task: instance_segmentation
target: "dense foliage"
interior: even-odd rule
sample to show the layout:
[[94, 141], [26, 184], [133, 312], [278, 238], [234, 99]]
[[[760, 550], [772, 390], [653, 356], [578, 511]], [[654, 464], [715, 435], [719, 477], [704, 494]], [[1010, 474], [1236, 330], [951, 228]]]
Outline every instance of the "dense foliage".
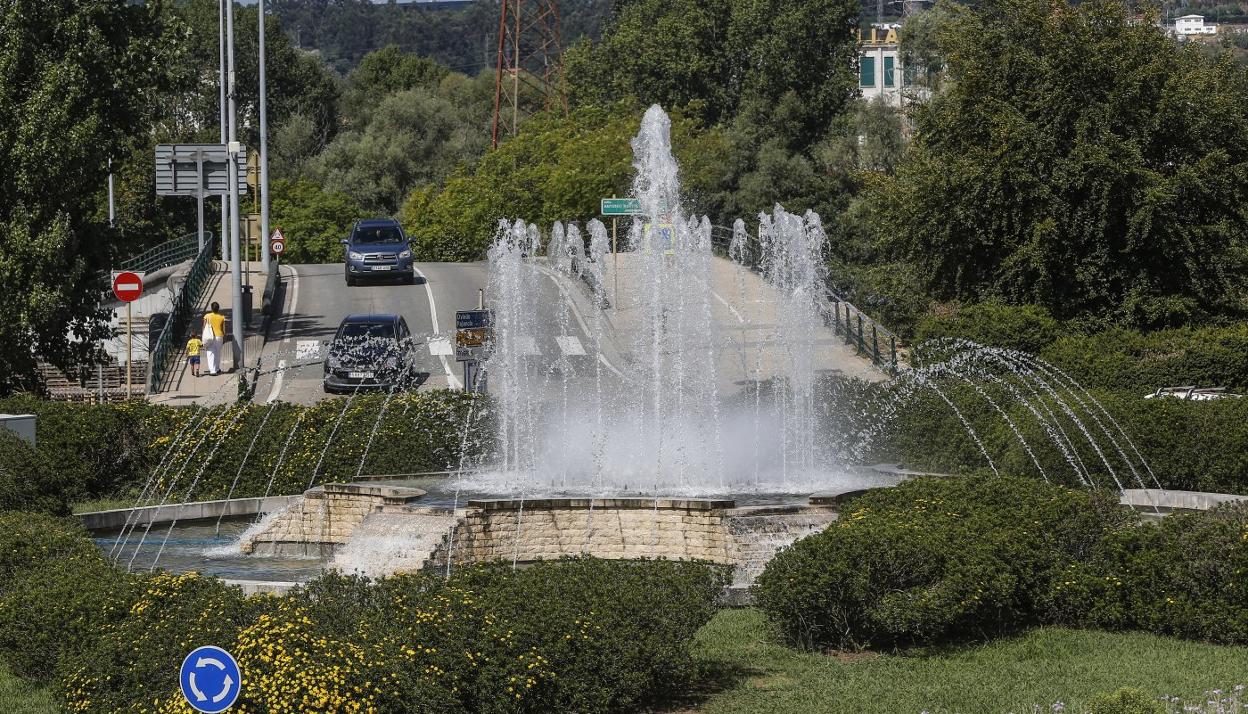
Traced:
[[994, 635], [1039, 622], [1111, 629], [1131, 629], [1228, 644], [1248, 643], [1248, 611], [1243, 574], [1248, 566], [1248, 509], [1241, 504], [1202, 513], [1170, 516], [1156, 524], [1117, 504], [1113, 494], [1065, 489], [1035, 480], [998, 477], [957, 477], [910, 481], [897, 488], [872, 491], [844, 506], [841, 520], [823, 532], [798, 541], [770, 562], [756, 585], [758, 603], [788, 641], [802, 646], [843, 648], [925, 645]]
[[971, 9], [957, 7], [937, 38], [947, 74], [944, 90], [914, 110], [915, 141], [894, 177], [871, 194], [878, 232], [919, 268], [923, 285], [935, 299], [983, 300], [989, 298], [1042, 305], [1059, 317], [1154, 326], [1180, 325], [1221, 314], [1242, 314], [1248, 163], [1248, 76], [1227, 58], [1211, 60], [1193, 47], [1180, 45], [1148, 22], [1135, 22], [1122, 4], [1102, 1], [1073, 5], [1036, 0], [991, 0]]
[[143, 114], [143, 90], [159, 83], [161, 59], [171, 50], [161, 40], [161, 2], [138, 6], [104, 0], [48, 3], [40, 0], [7, 3], [0, 17], [0, 189], [0, 280], [7, 292], [7, 318], [0, 322], [0, 394], [36, 387], [35, 364], [37, 357], [66, 367], [94, 356], [94, 339], [107, 335], [97, 297], [106, 287], [98, 272], [109, 263], [110, 231], [94, 219], [96, 191], [105, 183], [107, 159], [122, 149], [128, 132], [137, 131]]
[[581, 559], [536, 564], [516, 571], [507, 564], [468, 566], [446, 578], [441, 574], [406, 574], [379, 581], [329, 574], [284, 597], [244, 597], [237, 588], [194, 574], [129, 574], [113, 567], [79, 529], [55, 519], [21, 513], [0, 513], [0, 657], [13, 671], [36, 681], [59, 681], [67, 710], [83, 712], [137, 711], [144, 705], [160, 712], [189, 712], [171, 673], [190, 649], [207, 644], [222, 646], [237, 655], [246, 685], [239, 706], [247, 710], [441, 712], [632, 711], [688, 684], [692, 674], [691, 637], [712, 616], [724, 573], [712, 566], [694, 563]]
[[1050, 593], [1070, 563], [1082, 560], [1107, 532], [1122, 527], [1128, 516], [1110, 495], [1055, 488], [1034, 479], [969, 478], [919, 479], [898, 487], [870, 492], [843, 509], [840, 520], [824, 532], [802, 539], [771, 561], [756, 583], [757, 604], [775, 621], [788, 641], [807, 647], [893, 647], [996, 635], [1036, 623]]
[[[519, 135], [482, 159], [473, 172], [454, 175], [440, 189], [432, 185], [410, 194], [399, 216], [419, 255], [428, 260], [474, 260], [482, 258], [500, 218], [513, 216], [547, 225], [557, 220], [586, 219], [596, 216], [602, 196], [627, 195], [633, 173], [630, 140], [637, 132], [637, 112], [613, 109], [580, 109], [567, 118], [549, 114], [531, 120]], [[704, 195], [718, 184], [721, 174], [717, 158], [725, 148], [718, 132], [702, 130], [697, 122], [677, 116], [673, 122], [672, 137], [686, 189], [692, 196]]]
[[[491, 423], [477, 409], [469, 422], [474, 397], [460, 393], [439, 391], [394, 396], [382, 412], [383, 395], [330, 399], [311, 406], [242, 404], [213, 407], [170, 407], [137, 402], [112, 405], [86, 405], [17, 398], [0, 401], [0, 410], [35, 414], [38, 419], [38, 448], [32, 451], [11, 438], [16, 448], [0, 452], [0, 503], [31, 510], [63, 511], [65, 501], [138, 498], [150, 476], [158, 494], [167, 492], [181, 501], [274, 494], [297, 494], [318, 483], [353, 479], [358, 474], [399, 474], [456, 468], [466, 447], [468, 459], [490, 448]], [[12, 480], [11, 496], [3, 489]]]

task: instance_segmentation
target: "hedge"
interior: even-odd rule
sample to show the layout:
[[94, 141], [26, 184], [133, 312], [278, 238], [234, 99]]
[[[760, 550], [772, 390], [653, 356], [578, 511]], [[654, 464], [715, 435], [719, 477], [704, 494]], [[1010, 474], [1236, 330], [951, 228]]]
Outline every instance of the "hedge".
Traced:
[[220, 645], [238, 657], [245, 683], [240, 711], [340, 711], [496, 713], [564, 711], [633, 712], [689, 685], [695, 672], [691, 649], [694, 633], [712, 617], [727, 571], [718, 565], [667, 561], [609, 561], [587, 558], [540, 563], [513, 571], [509, 563], [464, 566], [447, 578], [437, 574], [407, 574], [376, 581], [330, 573], [285, 596], [244, 596], [238, 588], [191, 573], [129, 574], [112, 566], [76, 523], [41, 515], [0, 512], [0, 659], [24, 678], [59, 682], [65, 710], [83, 712], [153, 711], [189, 713], [173, 675], [185, 654], [199, 645]]
[[767, 566], [755, 585], [757, 605], [777, 624], [786, 641], [807, 648], [886, 648], [1001, 635], [1037, 623], [1047, 595], [1068, 564], [1084, 558], [1106, 533], [1123, 526], [1130, 516], [1111, 495], [1054, 487], [1032, 479], [977, 477], [926, 478], [867, 493], [844, 508], [836, 524], [781, 551]]
[[787, 641], [800, 646], [842, 648], [931, 646], [957, 640], [987, 638], [1037, 624], [1057, 624], [1118, 630], [1136, 630], [1226, 644], [1248, 644], [1248, 505], [1221, 506], [1206, 513], [1167, 516], [1159, 525], [1118, 504], [1112, 495], [1053, 486], [1035, 480], [1004, 477], [925, 478], [863, 495], [843, 508], [840, 522], [783, 550], [768, 565], [756, 583], [757, 602]]
[[[138, 499], [151, 475], [154, 486], [146, 491], [178, 501], [261, 495], [299, 493], [316, 483], [352, 479], [358, 474], [396, 474], [457, 468], [466, 445], [469, 457], [489, 451], [493, 432], [486, 405], [473, 410], [474, 399], [487, 399], [448, 390], [397, 395], [386, 403], [382, 394], [326, 399], [309, 408], [285, 403], [264, 404], [242, 403], [212, 407], [172, 407], [135, 402], [121, 405], [87, 405], [43, 401], [25, 397], [0, 401], [0, 409], [35, 413], [38, 417], [38, 453], [56, 468], [55, 496], [73, 501], [95, 498]], [[20, 459], [10, 459], [17, 481], [38, 482], [42, 478]], [[0, 503], [4, 502], [4, 477], [0, 474]], [[0, 455], [0, 472], [4, 471], [5, 459]], [[56, 510], [56, 504], [35, 510]]]

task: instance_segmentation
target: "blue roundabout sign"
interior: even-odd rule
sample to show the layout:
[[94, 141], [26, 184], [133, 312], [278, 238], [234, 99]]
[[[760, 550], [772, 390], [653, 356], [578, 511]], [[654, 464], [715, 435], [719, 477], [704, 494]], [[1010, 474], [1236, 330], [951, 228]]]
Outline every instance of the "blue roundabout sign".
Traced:
[[181, 690], [188, 703], [197, 711], [212, 714], [225, 711], [237, 701], [241, 690], [241, 674], [237, 663], [231, 655], [223, 649], [213, 646], [202, 646], [192, 651], [183, 661], [179, 677]]

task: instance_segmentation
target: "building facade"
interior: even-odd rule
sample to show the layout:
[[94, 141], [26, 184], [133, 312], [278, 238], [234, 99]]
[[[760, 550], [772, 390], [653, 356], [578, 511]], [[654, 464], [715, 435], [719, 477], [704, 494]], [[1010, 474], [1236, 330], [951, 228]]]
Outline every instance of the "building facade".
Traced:
[[869, 101], [881, 98], [889, 105], [899, 107], [905, 102], [903, 90], [909, 83], [901, 63], [898, 38], [899, 25], [893, 24], [872, 25], [868, 31], [859, 30], [859, 86], [863, 98]]
[[1216, 35], [1217, 31], [1217, 24], [1206, 24], [1203, 16], [1193, 14], [1179, 17], [1175, 19], [1174, 34], [1181, 37], [1187, 36], [1210, 35]]

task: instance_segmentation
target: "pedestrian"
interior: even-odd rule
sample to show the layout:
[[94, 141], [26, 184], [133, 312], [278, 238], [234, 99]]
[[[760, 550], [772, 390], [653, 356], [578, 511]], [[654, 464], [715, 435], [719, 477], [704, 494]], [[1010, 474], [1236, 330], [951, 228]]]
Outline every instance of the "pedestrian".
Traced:
[[209, 375], [214, 376], [220, 374], [220, 353], [225, 333], [225, 316], [220, 313], [220, 308], [218, 302], [212, 302], [209, 311], [204, 317], [203, 341], [207, 356]]
[[200, 376], [200, 353], [203, 342], [198, 334], [193, 334], [187, 343], [186, 348], [188, 359], [188, 363], [192, 376], [196, 377]]

